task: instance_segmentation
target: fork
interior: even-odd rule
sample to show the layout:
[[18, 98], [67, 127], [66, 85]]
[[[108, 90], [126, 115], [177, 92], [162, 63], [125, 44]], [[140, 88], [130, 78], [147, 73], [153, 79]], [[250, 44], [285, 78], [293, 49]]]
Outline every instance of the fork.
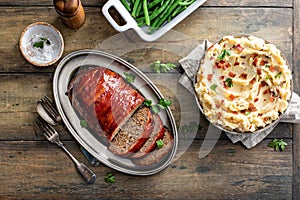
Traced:
[[77, 169], [83, 177], [87, 182], [87, 183], [91, 184], [95, 183], [96, 179], [96, 174], [83, 163], [78, 161], [65, 147], [63, 143], [61, 141], [58, 133], [52, 126], [41, 119], [38, 119], [37, 124], [38, 127], [42, 130], [45, 137], [51, 142], [58, 145], [61, 149], [62, 148], [73, 161]]

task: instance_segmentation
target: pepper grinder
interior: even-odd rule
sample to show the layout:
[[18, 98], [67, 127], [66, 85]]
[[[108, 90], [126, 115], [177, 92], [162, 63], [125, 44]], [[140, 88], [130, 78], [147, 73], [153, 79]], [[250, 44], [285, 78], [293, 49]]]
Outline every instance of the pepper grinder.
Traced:
[[61, 17], [64, 24], [68, 27], [72, 29], [77, 29], [81, 27], [85, 22], [85, 13], [81, 3], [81, 0], [53, 0], [53, 3], [55, 7], [56, 11], [60, 16]]

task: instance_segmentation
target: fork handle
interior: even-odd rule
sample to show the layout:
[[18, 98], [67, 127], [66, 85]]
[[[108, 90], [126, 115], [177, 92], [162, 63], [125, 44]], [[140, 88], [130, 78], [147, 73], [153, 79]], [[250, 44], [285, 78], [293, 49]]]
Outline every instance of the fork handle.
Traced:
[[94, 184], [96, 180], [96, 174], [83, 163], [78, 161], [65, 147], [61, 142], [59, 145], [69, 156], [73, 161], [75, 164], [77, 169], [85, 180], [86, 180], [88, 184]]

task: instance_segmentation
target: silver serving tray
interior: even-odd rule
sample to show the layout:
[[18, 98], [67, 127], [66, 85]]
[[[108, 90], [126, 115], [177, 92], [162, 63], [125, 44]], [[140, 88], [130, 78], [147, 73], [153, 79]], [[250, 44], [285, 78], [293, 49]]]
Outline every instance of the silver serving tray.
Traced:
[[151, 80], [135, 67], [121, 58], [104, 52], [93, 50], [81, 50], [69, 54], [61, 60], [55, 71], [53, 81], [53, 89], [55, 102], [63, 121], [70, 132], [79, 143], [94, 157], [104, 164], [116, 170], [133, 175], [151, 175], [159, 172], [168, 166], [171, 162], [175, 155], [178, 143], [178, 136], [175, 121], [169, 108], [163, 111], [159, 112], [159, 114], [165, 126], [169, 128], [174, 138], [171, 151], [162, 160], [157, 163], [145, 166], [137, 165], [129, 158], [118, 156], [108, 150], [106, 142], [96, 133], [80, 126], [80, 117], [75, 112], [67, 95], [68, 85], [74, 74], [77, 71], [82, 67], [95, 67], [99, 66], [106, 67], [124, 77], [124, 72], [129, 72], [135, 75], [135, 81], [131, 84], [147, 99], [151, 99], [153, 103], [157, 103], [163, 96]]

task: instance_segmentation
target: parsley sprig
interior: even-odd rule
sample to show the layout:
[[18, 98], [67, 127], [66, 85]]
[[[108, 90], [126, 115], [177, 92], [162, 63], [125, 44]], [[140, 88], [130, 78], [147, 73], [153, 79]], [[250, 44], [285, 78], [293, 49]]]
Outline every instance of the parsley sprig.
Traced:
[[164, 145], [164, 143], [162, 139], [160, 139], [156, 141], [156, 144], [159, 149], [163, 147]]
[[217, 58], [219, 59], [217, 60], [222, 60], [226, 57], [224, 56], [230, 56], [231, 54], [231, 52], [229, 50], [223, 49], [221, 53]]
[[151, 110], [155, 113], [157, 113], [161, 111], [161, 109], [165, 109], [172, 104], [172, 101], [171, 100], [167, 100], [163, 98], [161, 99], [160, 99], [158, 104], [153, 105], [151, 100], [147, 99], [144, 101], [144, 105], [151, 108]]
[[33, 46], [34, 47], [42, 49], [44, 47], [44, 43], [47, 43], [45, 44], [50, 45], [51, 44], [50, 40], [46, 38], [41, 37], [39, 38], [40, 40], [34, 43]]
[[212, 89], [217, 95], [218, 93], [218, 91], [217, 93], [216, 88], [219, 86], [216, 84], [212, 84], [210, 87], [211, 91]]
[[162, 62], [158, 60], [156, 61], [150, 65], [150, 69], [156, 72], [157, 73], [163, 72], [167, 72], [177, 67], [176, 66], [174, 63], [162, 63]]
[[227, 78], [225, 81], [227, 86], [229, 87], [233, 87], [233, 83], [231, 78]]
[[128, 72], [124, 72], [125, 78], [127, 82], [131, 83], [135, 81], [135, 75], [132, 74]]
[[105, 182], [110, 183], [115, 183], [116, 181], [115, 182], [115, 177], [110, 171], [105, 177], [105, 179], [104, 177]]
[[280, 140], [275, 138], [275, 139], [272, 140], [268, 145], [268, 147], [274, 148], [276, 152], [278, 150], [283, 151], [288, 144], [281, 139]]

